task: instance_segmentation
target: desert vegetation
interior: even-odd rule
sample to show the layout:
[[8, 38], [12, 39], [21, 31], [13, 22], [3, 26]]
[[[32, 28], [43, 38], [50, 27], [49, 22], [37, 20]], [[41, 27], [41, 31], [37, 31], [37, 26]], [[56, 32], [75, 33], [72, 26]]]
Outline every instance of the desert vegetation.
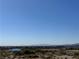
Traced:
[[78, 49], [74, 48], [76, 49], [72, 48], [73, 49], [69, 48], [68, 49], [66, 48], [48, 48], [50, 49], [46, 48], [19, 48], [19, 50], [14, 48], [14, 51], [12, 47], [12, 49], [7, 48], [9, 49], [0, 49], [0, 59], [79, 59], [79, 49], [77, 48]]

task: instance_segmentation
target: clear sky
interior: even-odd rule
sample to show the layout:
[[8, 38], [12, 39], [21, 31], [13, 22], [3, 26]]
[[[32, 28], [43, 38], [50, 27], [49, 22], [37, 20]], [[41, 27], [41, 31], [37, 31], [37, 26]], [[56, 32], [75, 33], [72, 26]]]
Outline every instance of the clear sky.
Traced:
[[0, 45], [30, 45], [34, 44], [32, 45], [39, 44], [64, 44], [79, 43], [79, 0], [0, 0]]

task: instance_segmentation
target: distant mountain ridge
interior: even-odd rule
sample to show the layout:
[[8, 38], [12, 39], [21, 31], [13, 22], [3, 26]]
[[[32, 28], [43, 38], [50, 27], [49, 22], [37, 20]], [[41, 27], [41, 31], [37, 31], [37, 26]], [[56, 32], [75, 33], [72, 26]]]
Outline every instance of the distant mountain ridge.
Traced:
[[75, 43], [77, 44], [71, 44], [59, 45], [52, 45], [44, 44], [36, 45], [24, 46], [26, 45], [22, 46], [0, 46], [0, 48], [79, 48], [79, 43]]

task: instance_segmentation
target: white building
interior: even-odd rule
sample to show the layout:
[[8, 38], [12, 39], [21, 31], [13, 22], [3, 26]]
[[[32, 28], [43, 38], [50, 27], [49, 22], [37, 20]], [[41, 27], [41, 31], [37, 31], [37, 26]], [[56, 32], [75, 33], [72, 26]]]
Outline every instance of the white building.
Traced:
[[72, 56], [64, 55], [59, 56], [57, 55], [52, 58], [53, 59], [77, 59]]

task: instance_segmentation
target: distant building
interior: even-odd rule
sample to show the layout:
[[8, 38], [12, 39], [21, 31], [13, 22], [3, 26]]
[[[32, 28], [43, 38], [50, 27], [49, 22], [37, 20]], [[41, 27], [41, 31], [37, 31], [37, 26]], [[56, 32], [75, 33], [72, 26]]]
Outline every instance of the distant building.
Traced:
[[53, 59], [77, 59], [72, 56], [64, 55], [59, 56], [57, 55], [52, 58]]
[[66, 54], [69, 55], [74, 55], [74, 53], [79, 52], [79, 50], [66, 50]]

